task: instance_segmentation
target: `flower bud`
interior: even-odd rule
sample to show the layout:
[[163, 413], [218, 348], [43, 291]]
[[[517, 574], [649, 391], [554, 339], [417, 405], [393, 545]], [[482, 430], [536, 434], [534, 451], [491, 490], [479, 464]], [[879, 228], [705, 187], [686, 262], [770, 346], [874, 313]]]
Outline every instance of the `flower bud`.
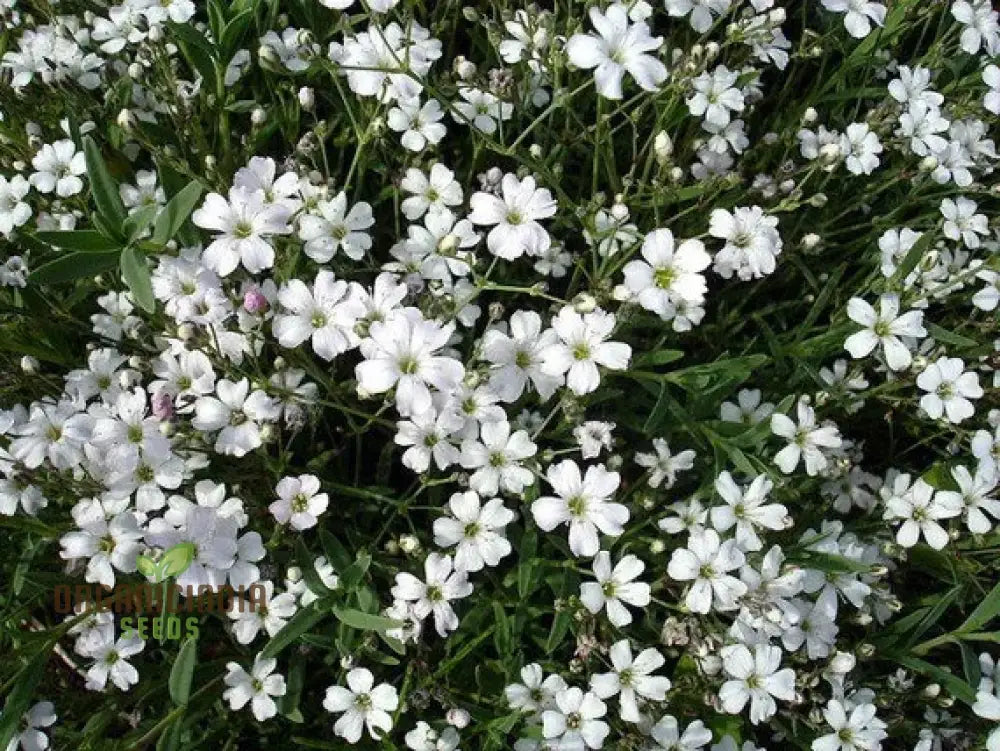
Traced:
[[165, 391], [161, 391], [153, 395], [151, 402], [151, 411], [154, 417], [161, 420], [168, 420], [173, 416], [174, 412], [173, 397]]
[[297, 96], [300, 106], [304, 109], [310, 111], [315, 107], [315, 97], [314, 90], [309, 87], [303, 87], [299, 89]]
[[256, 107], [251, 113], [251, 123], [256, 126], [263, 125], [267, 119], [266, 111], [260, 107]]
[[467, 727], [471, 719], [470, 713], [464, 709], [455, 707], [448, 710], [446, 714], [446, 721], [451, 725], [459, 729]]
[[243, 300], [243, 306], [246, 311], [252, 314], [257, 314], [266, 311], [269, 306], [268, 300], [258, 287], [252, 287], [245, 292]]
[[38, 372], [40, 365], [39, 361], [34, 356], [24, 355], [20, 361], [20, 366], [23, 372], [30, 375]]

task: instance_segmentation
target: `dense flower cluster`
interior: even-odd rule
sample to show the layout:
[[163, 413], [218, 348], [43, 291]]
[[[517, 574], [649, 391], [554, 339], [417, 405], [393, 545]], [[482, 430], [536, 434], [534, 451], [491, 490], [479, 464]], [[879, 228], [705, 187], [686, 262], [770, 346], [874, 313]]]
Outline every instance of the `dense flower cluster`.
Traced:
[[[994, 662], [1000, 567], [1000, 290], [996, 118], [1000, 110], [1000, 23], [988, 0], [705, 0], [469, 5], [388, 0], [43, 2], [0, 0], [0, 480], [3, 592], [0, 619], [17, 659], [1, 668], [0, 747], [67, 748], [208, 748], [222, 741], [447, 751], [462, 749], [699, 751], [1000, 749], [1000, 670]], [[176, 549], [190, 553], [174, 577], [190, 593], [261, 584], [266, 602], [203, 615], [184, 643], [136, 635], [114, 611], [52, 612], [53, 583], [159, 582], [147, 562], [169, 562]]]

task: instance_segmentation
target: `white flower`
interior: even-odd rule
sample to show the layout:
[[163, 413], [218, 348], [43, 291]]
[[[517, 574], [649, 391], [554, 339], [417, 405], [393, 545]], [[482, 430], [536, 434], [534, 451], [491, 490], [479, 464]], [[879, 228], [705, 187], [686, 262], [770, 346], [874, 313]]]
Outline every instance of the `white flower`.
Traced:
[[236, 662], [227, 662], [227, 673], [224, 678], [227, 688], [223, 693], [224, 700], [228, 701], [231, 710], [238, 711], [249, 703], [253, 714], [257, 721], [262, 722], [275, 716], [277, 712], [277, 705], [272, 697], [286, 695], [286, 685], [283, 676], [274, 672], [278, 661], [274, 658], [263, 658], [259, 655], [255, 658], [250, 674]]
[[742, 112], [745, 106], [744, 95], [736, 86], [739, 76], [738, 71], [730, 71], [725, 65], [720, 65], [710, 72], [706, 71], [694, 78], [691, 83], [694, 93], [687, 100], [687, 105], [692, 115], [705, 117], [705, 122], [722, 129], [729, 125], [732, 112]]
[[320, 481], [315, 475], [305, 474], [297, 477], [284, 477], [277, 483], [276, 492], [279, 498], [270, 504], [269, 509], [279, 523], [289, 523], [294, 530], [304, 530], [315, 526], [318, 521], [317, 517], [327, 510], [329, 500], [327, 494], [320, 492]]
[[392, 729], [392, 719], [389, 713], [395, 711], [400, 704], [396, 689], [386, 682], [375, 686], [373, 674], [367, 668], [353, 668], [346, 676], [347, 688], [340, 686], [331, 686], [327, 688], [322, 707], [332, 713], [342, 713], [334, 725], [334, 733], [351, 744], [358, 743], [365, 728], [373, 739], [379, 740]]
[[612, 672], [592, 675], [590, 681], [591, 689], [602, 700], [619, 694], [621, 720], [634, 723], [640, 722], [641, 718], [637, 699], [658, 702], [663, 702], [671, 686], [671, 682], [667, 677], [650, 675], [664, 665], [666, 659], [654, 648], [646, 648], [633, 659], [632, 651], [628, 640], [624, 639], [612, 645], [609, 650], [609, 655], [613, 668]]
[[542, 713], [543, 737], [548, 741], [554, 743], [554, 748], [567, 751], [602, 748], [605, 739], [610, 731], [609, 725], [600, 719], [606, 715], [607, 706], [591, 692], [585, 693], [577, 687], [571, 687], [558, 692], [555, 697], [556, 707], [547, 709]]
[[419, 721], [416, 727], [405, 735], [404, 740], [408, 747], [413, 751], [457, 751], [460, 740], [457, 730], [453, 727], [445, 728], [439, 735], [427, 722]]
[[886, 724], [876, 717], [876, 707], [870, 703], [859, 704], [848, 712], [849, 707], [839, 700], [831, 699], [822, 714], [833, 732], [813, 740], [811, 747], [813, 751], [875, 751], [881, 748], [881, 742], [887, 738]]
[[505, 687], [505, 696], [511, 708], [521, 710], [522, 712], [539, 713], [544, 710], [556, 708], [556, 696], [567, 688], [565, 680], [556, 673], [545, 678], [541, 667], [536, 662], [521, 668], [520, 675], [523, 684], [514, 683]]
[[443, 470], [460, 460], [460, 450], [449, 440], [464, 426], [464, 420], [453, 412], [445, 411], [438, 413], [432, 409], [423, 413], [412, 415], [410, 419], [398, 422], [398, 431], [393, 441], [398, 445], [410, 447], [403, 453], [402, 460], [404, 465], [419, 474], [428, 471], [432, 458], [437, 469]]
[[763, 548], [763, 544], [756, 532], [757, 527], [776, 531], [785, 528], [785, 520], [789, 510], [782, 504], [766, 504], [767, 496], [773, 487], [773, 483], [764, 475], [756, 476], [744, 491], [736, 484], [729, 472], [723, 471], [715, 481], [716, 492], [722, 497], [726, 505], [713, 507], [710, 512], [713, 527], [720, 532], [724, 532], [735, 526], [735, 538], [738, 545], [745, 551], [758, 551]]
[[975, 372], [966, 372], [963, 361], [959, 358], [941, 357], [929, 364], [916, 378], [917, 387], [927, 392], [920, 400], [920, 405], [930, 418], [935, 420], [945, 417], [950, 423], [959, 423], [975, 414], [974, 406], [970, 400], [982, 397], [984, 393]]
[[689, 22], [693, 29], [702, 34], [706, 32], [711, 28], [715, 16], [721, 16], [729, 10], [732, 0], [665, 0], [665, 7], [671, 17], [682, 17], [690, 14]]
[[534, 501], [531, 508], [536, 524], [547, 533], [562, 524], [569, 524], [569, 546], [574, 555], [585, 557], [595, 556], [600, 550], [598, 531], [614, 537], [620, 536], [629, 517], [628, 509], [623, 505], [609, 501], [620, 485], [620, 474], [607, 471], [603, 465], [589, 466], [583, 476], [577, 463], [568, 459], [548, 468], [546, 478], [558, 496], [544, 496]]
[[484, 335], [482, 341], [483, 357], [492, 364], [490, 385], [501, 399], [508, 402], [516, 401], [529, 383], [534, 386], [542, 400], [547, 400], [561, 384], [562, 378], [550, 375], [543, 370], [543, 354], [559, 340], [553, 329], [542, 330], [542, 318], [535, 311], [516, 311], [510, 318], [510, 331], [509, 335], [497, 329], [490, 329]]
[[640, 608], [646, 607], [650, 602], [650, 585], [635, 580], [644, 572], [645, 565], [639, 558], [631, 554], [623, 556], [612, 570], [610, 553], [601, 550], [594, 558], [592, 566], [596, 582], [582, 582], [580, 590], [580, 601], [593, 615], [606, 608], [608, 620], [615, 626], [621, 628], [631, 623], [633, 618], [625, 604]]
[[113, 684], [123, 691], [128, 691], [131, 685], [138, 683], [139, 677], [138, 671], [125, 659], [142, 651], [145, 644], [138, 636], [121, 636], [116, 642], [111, 637], [94, 648], [92, 655], [96, 662], [86, 671], [86, 689], [103, 691], [109, 678]]
[[1000, 115], [1000, 67], [991, 63], [985, 67], [982, 74], [984, 83], [989, 87], [989, 91], [985, 95], [983, 101], [983, 107], [990, 112], [994, 114]]
[[7, 747], [7, 751], [15, 751], [19, 747], [24, 751], [44, 751], [49, 748], [49, 737], [39, 728], [46, 728], [55, 723], [57, 717], [53, 703], [49, 701], [42, 701], [34, 704], [23, 716], [22, 723], [24, 729], [14, 736]]
[[509, 102], [503, 101], [493, 94], [476, 88], [464, 86], [459, 89], [459, 94], [464, 101], [455, 101], [451, 104], [453, 117], [458, 122], [468, 124], [485, 134], [491, 135], [497, 130], [499, 122], [509, 120], [513, 113], [513, 105]]
[[844, 25], [850, 35], [855, 38], [861, 39], [867, 36], [871, 31], [872, 23], [880, 26], [884, 25], [886, 13], [886, 7], [879, 3], [868, 0], [822, 0], [822, 5], [828, 10], [839, 13], [845, 13]]
[[277, 420], [280, 414], [280, 406], [261, 390], [250, 391], [249, 381], [245, 378], [236, 383], [222, 378], [216, 385], [216, 396], [202, 396], [195, 402], [195, 415], [191, 422], [196, 429], [209, 432], [219, 430], [214, 447], [216, 452], [240, 457], [262, 445], [261, 424], [267, 421]]
[[774, 410], [774, 404], [769, 402], [762, 402], [762, 392], [758, 389], [741, 389], [737, 395], [737, 403], [726, 401], [720, 405], [720, 419], [726, 422], [739, 423], [750, 425], [756, 425], [770, 417]]
[[624, 266], [625, 285], [642, 307], [655, 313], [668, 320], [674, 316], [677, 300], [684, 300], [694, 304], [702, 304], [707, 290], [707, 284], [701, 272], [711, 264], [711, 259], [700, 240], [685, 240], [675, 250], [673, 233], [668, 229], [659, 229], [647, 234], [641, 250], [644, 261], [632, 260]]
[[662, 438], [653, 438], [653, 445], [655, 454], [636, 452], [634, 461], [639, 465], [650, 469], [649, 487], [658, 488], [665, 482], [665, 488], [673, 487], [678, 472], [691, 469], [696, 455], [693, 450], [684, 450], [673, 456], [666, 440]]
[[761, 207], [736, 207], [732, 212], [724, 209], [714, 209], [710, 216], [709, 235], [726, 240], [726, 245], [715, 255], [713, 269], [724, 278], [731, 278], [734, 273], [743, 281], [762, 277], [774, 272], [776, 265], [776, 256], [781, 252], [783, 244], [777, 229], [778, 221], [776, 217], [766, 215]]
[[311, 291], [300, 279], [293, 279], [283, 284], [277, 296], [284, 312], [275, 315], [272, 325], [272, 332], [282, 346], [288, 348], [296, 348], [309, 338], [315, 353], [327, 361], [360, 344], [360, 339], [354, 332], [355, 323], [366, 313], [362, 302], [345, 281], [335, 279], [334, 273], [322, 269], [317, 275]]
[[869, 175], [879, 166], [880, 161], [877, 155], [883, 152], [883, 148], [876, 133], [872, 132], [867, 123], [853, 123], [848, 125], [844, 133], [841, 137], [841, 151], [845, 157], [845, 161], [848, 171], [856, 175], [864, 174]]
[[251, 273], [257, 273], [274, 265], [275, 250], [268, 238], [274, 235], [283, 235], [292, 232], [289, 223], [290, 213], [287, 207], [281, 204], [268, 202], [263, 191], [250, 191], [244, 188], [235, 187], [230, 190], [228, 200], [218, 193], [209, 193], [202, 206], [193, 212], [192, 221], [196, 226], [217, 232], [213, 241], [203, 252], [203, 262], [207, 267], [221, 276], [227, 276], [235, 270], [240, 263]]
[[365, 202], [359, 202], [348, 208], [346, 192], [341, 191], [331, 200], [319, 201], [316, 206], [316, 213], [303, 214], [299, 219], [299, 238], [305, 241], [304, 249], [307, 256], [318, 263], [328, 263], [340, 250], [351, 260], [359, 261], [364, 258], [365, 252], [371, 248], [372, 242], [370, 235], [365, 231], [375, 224], [371, 206]]
[[484, 496], [494, 496], [502, 488], [504, 492], [518, 494], [534, 482], [534, 474], [523, 465], [524, 461], [536, 454], [537, 448], [525, 430], [511, 431], [511, 425], [505, 420], [482, 424], [480, 440], [467, 439], [462, 443], [460, 461], [463, 467], [475, 470], [469, 480], [470, 488]]
[[287, 592], [274, 596], [274, 583], [265, 580], [262, 584], [265, 594], [262, 603], [253, 607], [241, 598], [234, 598], [232, 607], [227, 614], [233, 621], [233, 632], [239, 644], [249, 644], [256, 638], [263, 627], [268, 636], [275, 636], [296, 612], [296, 595]]
[[980, 236], [988, 237], [990, 233], [987, 217], [983, 214], [977, 212], [977, 206], [976, 202], [959, 195], [955, 200], [948, 198], [943, 199], [940, 206], [940, 210], [945, 219], [943, 230], [944, 235], [953, 241], [961, 241], [968, 249], [976, 249], [981, 245]]
[[416, 168], [409, 168], [400, 183], [401, 189], [411, 195], [403, 200], [400, 207], [405, 217], [411, 222], [419, 219], [429, 211], [438, 211], [460, 205], [463, 199], [463, 191], [453, 172], [441, 163], [433, 163], [428, 174]]
[[791, 667], [779, 670], [782, 654], [780, 647], [763, 644], [755, 645], [752, 653], [747, 646], [741, 644], [724, 647], [721, 652], [724, 670], [732, 678], [722, 685], [718, 694], [724, 710], [730, 714], [739, 714], [750, 701], [750, 721], [756, 725], [774, 715], [777, 710], [774, 698], [790, 701], [795, 699], [795, 674]]
[[693, 529], [690, 534], [686, 548], [678, 548], [673, 551], [667, 570], [670, 577], [677, 581], [692, 581], [684, 603], [692, 612], [705, 614], [714, 609], [722, 611], [735, 609], [739, 598], [747, 591], [746, 584], [728, 573], [744, 565], [745, 557], [734, 540], [728, 539], [723, 542], [713, 529]]
[[938, 491], [935, 500], [953, 508], [956, 503], [962, 507], [968, 529], [975, 534], [987, 534], [993, 529], [993, 523], [989, 516], [1000, 520], [1000, 499], [991, 496], [1000, 483], [1000, 475], [992, 465], [981, 463], [973, 476], [965, 466], [956, 466], [950, 471], [959, 491]]
[[670, 715], [666, 715], [650, 730], [650, 734], [657, 745], [649, 749], [649, 751], [698, 751], [711, 742], [712, 732], [699, 720], [692, 721], [681, 733], [677, 719]]
[[31, 218], [32, 212], [30, 206], [23, 200], [30, 190], [30, 184], [20, 175], [15, 175], [8, 179], [0, 174], [0, 236], [9, 237], [14, 229], [23, 225]]
[[627, 71], [642, 89], [655, 92], [667, 76], [667, 69], [655, 56], [648, 53], [658, 50], [662, 45], [662, 37], [652, 37], [648, 25], [644, 22], [630, 23], [625, 5], [618, 3], [612, 5], [603, 13], [596, 7], [590, 8], [589, 17], [598, 34], [577, 34], [571, 37], [566, 45], [566, 51], [572, 64], [580, 68], [595, 69], [595, 81], [597, 92], [608, 99], [618, 100], [622, 98], [622, 80]]
[[504, 527], [515, 519], [515, 513], [504, 507], [501, 499], [493, 498], [481, 507], [479, 496], [473, 491], [452, 494], [448, 504], [452, 517], [439, 517], [433, 524], [436, 545], [443, 547], [457, 546], [455, 556], [455, 569], [472, 572], [479, 571], [485, 566], [496, 566], [502, 558], [510, 554], [512, 547], [504, 535]]
[[69, 139], [63, 139], [50, 144], [44, 144], [32, 160], [32, 166], [36, 170], [29, 178], [31, 185], [41, 193], [54, 193], [62, 199], [80, 193], [83, 188], [83, 182], [80, 176], [86, 173], [85, 157], [83, 151], [77, 151], [73, 141]]
[[508, 173], [503, 176], [501, 183], [502, 198], [487, 192], [476, 192], [471, 198], [469, 220], [477, 225], [492, 226], [487, 238], [488, 249], [495, 255], [506, 260], [514, 260], [525, 254], [538, 255], [548, 248], [551, 241], [548, 233], [539, 221], [554, 216], [557, 206], [548, 189], [537, 187], [534, 178], [529, 175], [520, 181], [516, 175]]
[[803, 459], [808, 476], [813, 476], [825, 469], [829, 463], [823, 449], [837, 449], [843, 444], [838, 429], [832, 424], [817, 426], [815, 412], [804, 399], [800, 399], [797, 405], [798, 426], [790, 417], [777, 412], [771, 416], [771, 427], [772, 433], [787, 440], [789, 444], [775, 455], [774, 461], [785, 474], [791, 474], [799, 463]]
[[921, 534], [932, 548], [939, 550], [946, 546], [949, 540], [948, 532], [939, 524], [939, 520], [956, 517], [962, 513], [963, 507], [961, 496], [953, 493], [946, 495], [935, 492], [934, 488], [919, 478], [907, 488], [909, 476], [904, 474], [896, 478], [892, 493], [886, 500], [886, 509], [885, 518], [891, 520], [904, 520], [896, 535], [897, 542], [904, 547], [908, 548], [916, 545]]
[[994, 11], [989, 0], [956, 0], [951, 6], [951, 12], [955, 19], [964, 26], [960, 39], [961, 48], [970, 55], [976, 55], [983, 46], [990, 57], [1000, 54], [1000, 23], [998, 23], [998, 13]]
[[581, 450], [582, 459], [590, 459], [597, 458], [604, 449], [610, 450], [613, 443], [613, 431], [616, 424], [597, 421], [588, 421], [574, 428], [573, 435]]
[[141, 550], [142, 531], [138, 525], [135, 514], [130, 511], [122, 511], [108, 518], [107, 510], [97, 501], [81, 501], [73, 508], [73, 517], [80, 529], [65, 534], [59, 539], [62, 549], [59, 554], [63, 560], [87, 559], [85, 580], [111, 588], [116, 582], [115, 570], [125, 573], [136, 572], [136, 557]]
[[877, 346], [881, 346], [889, 369], [896, 371], [906, 370], [912, 362], [912, 356], [909, 348], [900, 337], [923, 338], [928, 334], [923, 326], [923, 312], [913, 310], [899, 316], [900, 299], [896, 293], [887, 293], [880, 296], [878, 314], [870, 304], [858, 297], [850, 298], [847, 309], [850, 319], [866, 328], [846, 338], [844, 348], [856, 359], [868, 356]]
[[422, 104], [418, 96], [408, 100], [399, 102], [387, 115], [387, 123], [392, 130], [402, 133], [401, 142], [402, 146], [411, 151], [420, 152], [429, 144], [438, 144], [447, 133], [447, 127], [441, 123], [444, 113], [439, 102], [433, 98]]
[[392, 589], [392, 596], [398, 600], [412, 603], [413, 614], [417, 619], [422, 620], [433, 613], [436, 631], [443, 637], [458, 627], [459, 620], [451, 605], [451, 601], [466, 597], [472, 593], [474, 587], [468, 582], [466, 571], [454, 570], [451, 556], [431, 553], [424, 562], [425, 581], [421, 581], [411, 574], [405, 572], [397, 573], [395, 585]]
[[622, 370], [626, 368], [631, 357], [631, 347], [626, 343], [607, 341], [615, 328], [616, 316], [599, 309], [582, 315], [569, 306], [562, 308], [552, 322], [552, 326], [559, 338], [559, 343], [554, 343], [546, 348], [542, 354], [542, 370], [551, 376], [567, 375], [567, 386], [577, 395], [585, 395], [596, 390], [600, 382], [599, 364], [611, 370]]
[[376, 321], [371, 324], [368, 338], [361, 343], [361, 351], [366, 359], [355, 367], [359, 387], [370, 393], [383, 393], [396, 386], [396, 408], [404, 415], [424, 413], [433, 407], [429, 385], [446, 394], [455, 389], [464, 376], [464, 367], [459, 361], [436, 353], [446, 345], [454, 330], [454, 324], [442, 326], [434, 322], [424, 320], [417, 310], [412, 315], [406, 312], [393, 315], [384, 321]]

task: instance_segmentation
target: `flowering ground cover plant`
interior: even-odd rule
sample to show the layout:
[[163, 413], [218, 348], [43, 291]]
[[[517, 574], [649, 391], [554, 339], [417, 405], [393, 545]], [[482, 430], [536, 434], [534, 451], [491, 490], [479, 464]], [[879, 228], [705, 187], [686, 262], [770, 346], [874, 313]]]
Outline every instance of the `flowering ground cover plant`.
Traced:
[[0, 750], [246, 749], [273, 746], [449, 751], [1000, 750], [1000, 271], [996, 134], [1000, 103], [1000, 19], [987, 0], [653, 0], [534, 3], [385, 0], [127, 0], [122, 3], [0, 0]]

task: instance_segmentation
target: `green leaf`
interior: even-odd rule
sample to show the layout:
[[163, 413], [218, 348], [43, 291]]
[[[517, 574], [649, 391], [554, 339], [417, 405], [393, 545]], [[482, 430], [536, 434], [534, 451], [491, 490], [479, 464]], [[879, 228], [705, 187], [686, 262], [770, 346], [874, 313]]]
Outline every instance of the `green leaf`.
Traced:
[[195, 547], [193, 543], [188, 542], [178, 544], [166, 550], [160, 560], [159, 567], [165, 578], [178, 576], [186, 571], [194, 559]]
[[32, 658], [25, 667], [21, 669], [16, 678], [3, 706], [3, 710], [0, 714], [0, 748], [5, 749], [20, 730], [21, 717], [28, 708], [36, 688], [45, 672], [50, 652], [55, 642], [53, 641]]
[[246, 10], [236, 16], [226, 24], [225, 28], [221, 35], [221, 39], [220, 46], [222, 59], [228, 61], [235, 53], [239, 48], [243, 38], [250, 24], [253, 20], [254, 14], [252, 10]]
[[155, 311], [155, 299], [153, 295], [150, 272], [146, 263], [145, 254], [133, 247], [128, 247], [122, 252], [120, 264], [122, 276], [129, 288], [136, 303], [144, 310], [151, 313]]
[[315, 602], [309, 607], [301, 609], [292, 617], [278, 633], [274, 635], [261, 651], [261, 658], [274, 657], [305, 633], [326, 616], [326, 608], [330, 603], [320, 600]]
[[157, 206], [153, 205], [141, 207], [135, 212], [127, 216], [123, 224], [123, 230], [127, 239], [131, 242], [140, 238], [151, 224], [157, 212]]
[[175, 236], [194, 209], [202, 193], [202, 186], [196, 181], [192, 181], [170, 199], [156, 218], [152, 239], [157, 244], [164, 245]]
[[947, 344], [959, 349], [968, 349], [978, 347], [980, 343], [975, 340], [949, 331], [931, 322], [926, 322], [926, 327], [928, 332], [936, 341]]
[[362, 580], [368, 569], [372, 560], [371, 556], [367, 553], [363, 551], [358, 554], [354, 563], [345, 569], [341, 577], [341, 585], [344, 590], [349, 592], [355, 589]]
[[98, 212], [109, 228], [121, 237], [121, 230], [126, 214], [119, 192], [117, 184], [108, 171], [99, 147], [90, 135], [83, 138], [87, 172], [91, 189]]
[[120, 262], [120, 253], [116, 251], [109, 253], [83, 252], [75, 252], [64, 255], [38, 267], [29, 276], [29, 281], [36, 284], [56, 284], [84, 277], [91, 277], [118, 266]]
[[666, 349], [640, 355], [633, 360], [633, 367], [645, 367], [668, 364], [674, 362], [683, 358], [685, 352], [678, 350]]
[[915, 269], [934, 240], [935, 233], [931, 231], [924, 231], [920, 237], [907, 253], [893, 275], [892, 281], [897, 283], [903, 281]]
[[158, 567], [155, 561], [147, 555], [139, 555], [136, 559], [137, 570], [142, 575], [148, 578], [156, 578]]
[[363, 631], [373, 631], [384, 633], [389, 630], [399, 628], [404, 625], [401, 621], [385, 617], [362, 612], [354, 609], [334, 607], [332, 611], [336, 618], [349, 627]]
[[980, 603], [961, 626], [958, 630], [965, 633], [978, 631], [989, 622], [1000, 614], [1000, 582], [994, 586], [994, 587]]
[[76, 230], [74, 231], [40, 231], [35, 234], [35, 238], [44, 243], [53, 247], [76, 251], [105, 252], [121, 249], [121, 242], [107, 237], [97, 230]]
[[339, 575], [343, 575], [346, 570], [351, 566], [353, 559], [347, 549], [331, 532], [321, 528], [319, 532], [320, 542], [326, 557], [328, 563], [332, 565]]
[[194, 670], [197, 660], [197, 638], [188, 638], [183, 642], [171, 669], [168, 682], [169, 694], [174, 703], [179, 706], [186, 706], [189, 699]]
[[215, 51], [208, 39], [191, 24], [181, 23], [170, 23], [170, 29], [184, 56], [193, 70], [201, 74], [204, 80], [203, 87], [208, 87], [209, 92], [215, 90]]
[[902, 655], [893, 657], [893, 661], [900, 663], [901, 665], [926, 676], [943, 685], [946, 691], [956, 698], [970, 706], [975, 702], [975, 690], [961, 679], [942, 668], [920, 659], [908, 656]]

